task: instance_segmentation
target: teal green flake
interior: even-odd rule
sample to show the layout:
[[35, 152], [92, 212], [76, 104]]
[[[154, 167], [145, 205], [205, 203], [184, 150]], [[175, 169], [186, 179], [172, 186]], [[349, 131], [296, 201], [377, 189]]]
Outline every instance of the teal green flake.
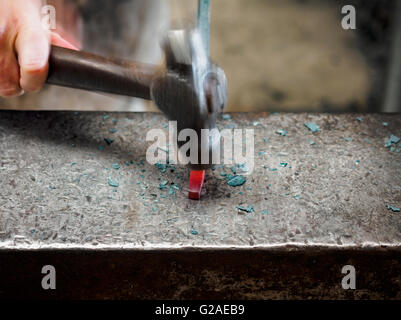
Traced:
[[315, 142], [309, 139], [308, 138], [308, 143], [311, 145], [315, 145]]
[[287, 131], [283, 129], [278, 129], [276, 132], [276, 134], [283, 136], [286, 136], [287, 135]]
[[156, 163], [155, 166], [163, 173], [165, 173], [167, 169], [167, 164]]
[[107, 138], [105, 138], [104, 141], [109, 145], [111, 145], [114, 141], [114, 140]]
[[254, 211], [254, 207], [251, 205], [247, 207], [239, 206], [237, 206], [237, 209], [241, 211], [243, 211], [249, 213], [253, 213]]
[[320, 127], [315, 123], [313, 122], [309, 122], [304, 124], [306, 128], [308, 128], [311, 132], [316, 133], [320, 131]]
[[120, 165], [118, 164], [112, 164], [113, 169], [118, 170], [120, 169]]
[[391, 147], [393, 145], [398, 144], [401, 140], [401, 138], [398, 137], [394, 135], [391, 135], [387, 141], [386, 140], [385, 147], [387, 148]]
[[236, 187], [241, 186], [246, 183], [246, 179], [245, 177], [240, 175], [236, 176], [231, 176], [231, 175], [227, 177], [227, 184], [232, 187]]
[[165, 180], [163, 181], [159, 184], [159, 189], [162, 190], [167, 189], [167, 187], [168, 181]]
[[119, 183], [118, 180], [113, 180], [110, 178], [108, 178], [108, 183], [111, 187], [115, 187], [115, 188], [119, 187]]
[[400, 208], [395, 207], [390, 205], [386, 205], [386, 207], [387, 209], [392, 211], [395, 212], [399, 212], [401, 211]]

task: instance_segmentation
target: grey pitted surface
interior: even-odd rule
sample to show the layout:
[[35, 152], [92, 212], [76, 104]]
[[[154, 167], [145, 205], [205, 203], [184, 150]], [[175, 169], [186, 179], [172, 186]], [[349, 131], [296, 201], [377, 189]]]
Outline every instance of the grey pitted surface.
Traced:
[[[242, 114], [232, 115], [232, 120], [219, 120], [220, 128], [251, 128], [255, 130], [255, 169], [242, 187], [229, 187], [220, 172], [231, 173], [230, 166], [209, 171], [201, 202], [187, 200], [188, 169], [176, 165], [173, 173], [169, 167], [165, 173], [146, 162], [145, 156], [149, 143], [145, 141], [147, 131], [152, 128], [166, 129], [167, 120], [160, 114], [117, 114], [50, 112], [0, 112], [0, 249], [59, 248], [123, 248], [238, 247], [275, 247], [290, 245], [340, 246], [401, 246], [401, 213], [389, 210], [386, 206], [401, 208], [401, 145], [386, 149], [385, 143], [391, 134], [401, 137], [401, 115], [368, 115]], [[315, 122], [320, 128], [319, 133], [312, 133], [303, 124], [307, 122]], [[238, 211], [239, 206], [247, 208], [253, 206], [254, 212]], [[285, 137], [275, 132], [281, 129], [288, 131]], [[112, 187], [108, 183], [117, 181], [120, 187]], [[105, 137], [115, 141], [110, 145], [105, 142]], [[167, 188], [159, 188], [167, 180]], [[119, 164], [120, 169], [113, 168], [113, 164]]]

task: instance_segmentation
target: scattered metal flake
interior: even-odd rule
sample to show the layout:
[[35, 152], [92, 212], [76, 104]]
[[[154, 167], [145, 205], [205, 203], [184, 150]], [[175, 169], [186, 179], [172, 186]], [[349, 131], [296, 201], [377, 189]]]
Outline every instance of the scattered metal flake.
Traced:
[[320, 127], [315, 123], [313, 122], [309, 122], [304, 124], [306, 128], [308, 128], [311, 132], [316, 133], [320, 131]]
[[287, 135], [287, 131], [283, 129], [278, 129], [276, 132], [276, 134], [283, 136], [286, 136]]
[[254, 207], [251, 205], [247, 207], [239, 206], [237, 206], [237, 209], [241, 211], [243, 211], [249, 213], [253, 213], [254, 211]]
[[389, 139], [386, 141], [385, 146], [387, 148], [388, 148], [399, 143], [401, 140], [401, 138], [398, 137], [394, 135], [390, 135]]
[[236, 187], [241, 186], [246, 183], [246, 179], [245, 177], [241, 175], [237, 175], [233, 176], [234, 175], [229, 175], [226, 177], [227, 183], [228, 185], [232, 187]]
[[105, 138], [104, 141], [109, 145], [111, 145], [114, 141], [114, 140], [107, 138]]
[[315, 145], [315, 142], [313, 140], [307, 139], [308, 143], [311, 145]]
[[165, 173], [167, 169], [167, 164], [156, 163], [155, 166], [163, 173]]
[[110, 178], [108, 178], [108, 184], [112, 187], [118, 188], [119, 187], [119, 183], [118, 180], [113, 180]]
[[386, 205], [386, 207], [389, 211], [390, 210], [394, 212], [400, 212], [401, 210], [401, 209], [390, 205]]
[[168, 188], [167, 187], [168, 181], [165, 180], [163, 181], [159, 184], [159, 188], [160, 190], [164, 190]]

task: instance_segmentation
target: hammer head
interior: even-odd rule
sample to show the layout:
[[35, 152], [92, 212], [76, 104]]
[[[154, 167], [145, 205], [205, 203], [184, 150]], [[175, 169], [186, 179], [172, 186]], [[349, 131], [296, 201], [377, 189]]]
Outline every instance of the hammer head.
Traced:
[[[193, 129], [197, 134], [196, 146], [190, 146], [197, 149], [197, 156], [191, 158], [190, 167], [194, 170], [204, 170], [214, 164], [212, 155], [220, 151], [220, 135], [216, 126], [217, 115], [224, 110], [227, 100], [227, 81], [224, 71], [215, 64], [211, 62], [202, 43], [201, 37], [198, 31], [175, 30], [168, 33], [164, 45], [166, 57], [166, 70], [154, 79], [151, 89], [152, 98], [160, 110], [172, 121], [177, 121], [178, 134], [186, 129]], [[202, 139], [202, 133], [203, 129], [208, 129], [210, 133], [207, 137]], [[187, 142], [177, 140], [178, 147], [183, 146]]]

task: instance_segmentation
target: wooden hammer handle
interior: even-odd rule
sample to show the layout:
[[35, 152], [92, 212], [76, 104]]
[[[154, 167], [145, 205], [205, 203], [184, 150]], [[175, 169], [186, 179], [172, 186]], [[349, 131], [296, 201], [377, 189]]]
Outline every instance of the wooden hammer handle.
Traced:
[[76, 51], [59, 47], [52, 46], [49, 61], [49, 72], [47, 82], [49, 84], [80, 89], [135, 97], [151, 100], [150, 87], [153, 79], [156, 74], [158, 68], [153, 65], [138, 63], [134, 63], [113, 59], [109, 59], [84, 52]]

